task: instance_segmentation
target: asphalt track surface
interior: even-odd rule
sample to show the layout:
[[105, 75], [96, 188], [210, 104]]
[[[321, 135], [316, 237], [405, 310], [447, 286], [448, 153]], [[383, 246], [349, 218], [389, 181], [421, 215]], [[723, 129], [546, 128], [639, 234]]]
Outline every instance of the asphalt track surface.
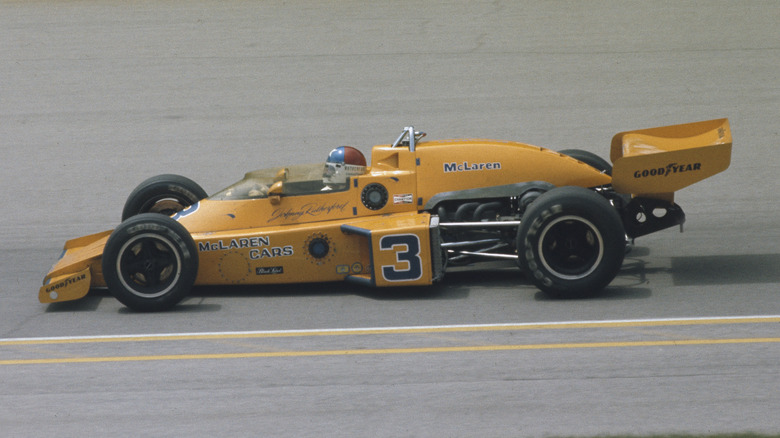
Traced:
[[[517, 436], [741, 432], [780, 433], [780, 299], [780, 198], [778, 146], [780, 142], [780, 9], [776, 2], [481, 2], [242, 2], [96, 2], [0, 1], [0, 304], [0, 434], [7, 436]], [[81, 301], [48, 305], [37, 303], [37, 288], [67, 239], [116, 227], [126, 195], [144, 178], [161, 173], [188, 174], [213, 194], [253, 168], [323, 160], [330, 148], [347, 143], [368, 153], [373, 144], [390, 142], [410, 123], [435, 138], [479, 137], [517, 140], [558, 149], [582, 148], [607, 156], [610, 137], [621, 130], [729, 117], [735, 144], [729, 170], [679, 192], [676, 199], [688, 215], [684, 234], [671, 229], [639, 240], [613, 284], [594, 299], [560, 301], [547, 298], [512, 267], [493, 266], [487, 275], [457, 271], [432, 288], [372, 290], [341, 284], [199, 289], [171, 313], [131, 313], [105, 292], [95, 291]]]

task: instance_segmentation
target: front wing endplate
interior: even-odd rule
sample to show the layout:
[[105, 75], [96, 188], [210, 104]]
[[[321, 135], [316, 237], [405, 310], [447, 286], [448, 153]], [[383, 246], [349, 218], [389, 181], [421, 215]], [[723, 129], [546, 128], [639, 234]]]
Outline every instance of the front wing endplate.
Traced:
[[42, 303], [54, 303], [52, 302], [75, 300], [83, 297], [89, 292], [91, 280], [90, 269], [89, 267], [74, 274], [67, 274], [53, 278], [39, 289], [39, 301]]

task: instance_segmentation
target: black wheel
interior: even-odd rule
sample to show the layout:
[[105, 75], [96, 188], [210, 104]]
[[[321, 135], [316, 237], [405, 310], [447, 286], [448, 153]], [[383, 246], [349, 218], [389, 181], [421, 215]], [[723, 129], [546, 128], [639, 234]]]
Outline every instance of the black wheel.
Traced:
[[198, 255], [194, 241], [187, 230], [175, 220], [159, 214], [145, 213], [133, 217], [119, 225], [110, 236], [104, 248], [102, 266], [104, 278], [110, 292], [123, 304], [136, 311], [158, 311], [170, 309], [184, 298], [189, 292], [196, 278], [198, 267]]
[[603, 289], [615, 278], [622, 264], [625, 252], [625, 235], [620, 217], [614, 207], [603, 197], [591, 190], [579, 187], [562, 187], [553, 189], [541, 196], [531, 204], [522, 217], [517, 239], [518, 262], [538, 288], [552, 295], [567, 298], [577, 298], [591, 295]]
[[558, 151], [560, 153], [576, 159], [587, 164], [604, 173], [611, 176], [612, 170], [612, 165], [607, 161], [596, 154], [588, 151], [575, 149], [569, 149], [567, 150]]
[[170, 216], [199, 201], [208, 195], [196, 182], [179, 175], [166, 174], [152, 177], [144, 181], [133, 190], [126, 201], [122, 214], [123, 221], [133, 216], [143, 213], [158, 213]]

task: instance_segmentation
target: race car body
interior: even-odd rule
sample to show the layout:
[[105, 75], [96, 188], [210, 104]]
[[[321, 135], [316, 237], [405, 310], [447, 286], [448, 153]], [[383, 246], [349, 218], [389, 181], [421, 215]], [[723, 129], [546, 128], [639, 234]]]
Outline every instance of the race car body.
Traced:
[[490, 140], [421, 141], [424, 135], [407, 126], [393, 144], [374, 146], [371, 167], [354, 147], [334, 148], [325, 164], [299, 165], [248, 172], [242, 180], [209, 197], [192, 180], [174, 175], [162, 175], [143, 182], [129, 196], [118, 229], [67, 241], [63, 254], [46, 277], [38, 298], [45, 303], [79, 299], [92, 288], [107, 287], [121, 302], [137, 310], [163, 310], [177, 304], [194, 285], [216, 285], [348, 281], [371, 286], [427, 285], [442, 279], [448, 267], [498, 259], [514, 259], [539, 288], [555, 295], [580, 296], [598, 291], [614, 278], [622, 262], [627, 237], [632, 238], [683, 223], [685, 215], [673, 201], [674, 191], [728, 168], [731, 150], [731, 136], [727, 119], [626, 132], [614, 136], [610, 155], [615, 167], [587, 151], [556, 151], [521, 143]]

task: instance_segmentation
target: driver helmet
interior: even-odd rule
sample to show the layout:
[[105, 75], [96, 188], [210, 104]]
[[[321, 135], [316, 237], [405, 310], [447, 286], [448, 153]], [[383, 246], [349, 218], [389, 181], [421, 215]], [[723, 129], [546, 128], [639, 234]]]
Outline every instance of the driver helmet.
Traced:
[[361, 175], [366, 173], [366, 160], [364, 156], [358, 149], [348, 146], [341, 146], [332, 150], [327, 157], [323, 174], [323, 182], [326, 184], [347, 184], [347, 177]]

